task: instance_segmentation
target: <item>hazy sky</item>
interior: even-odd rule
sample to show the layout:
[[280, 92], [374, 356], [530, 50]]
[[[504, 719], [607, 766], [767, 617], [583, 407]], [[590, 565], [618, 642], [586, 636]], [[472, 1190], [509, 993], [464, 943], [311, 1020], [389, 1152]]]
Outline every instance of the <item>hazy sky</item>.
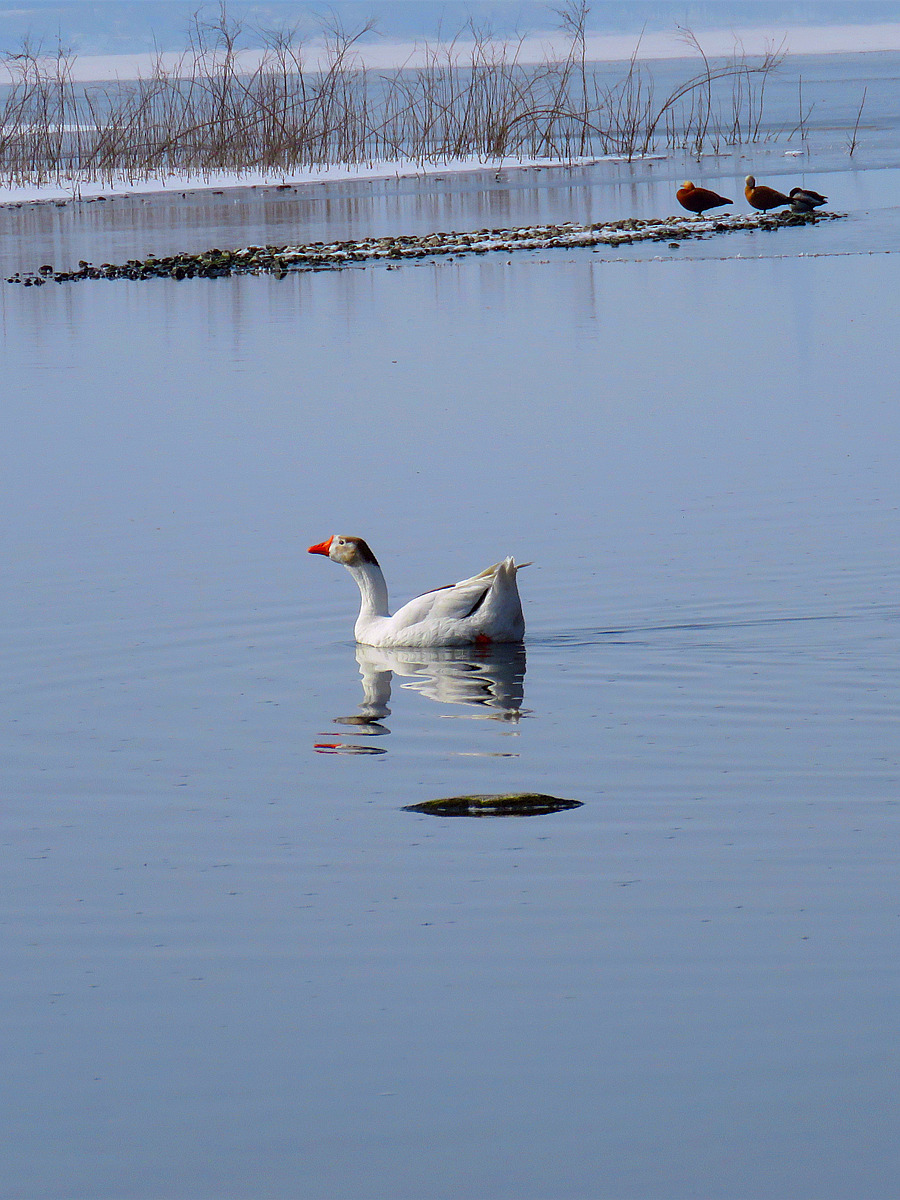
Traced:
[[[460, 31], [469, 18], [500, 35], [553, 29], [559, 21], [553, 10], [561, 4], [539, 0], [330, 0], [326, 3], [309, 0], [228, 0], [227, 11], [250, 26], [266, 29], [296, 25], [308, 36], [319, 28], [319, 17], [333, 9], [351, 29], [374, 17], [380, 34], [389, 38], [406, 39]], [[0, 6], [0, 51], [18, 50], [24, 36], [47, 45], [61, 38], [66, 47], [80, 54], [131, 53], [148, 49], [182, 49], [191, 15], [198, 10], [214, 15], [219, 5], [192, 0], [70, 0]], [[900, 0], [702, 0], [631, 0], [624, 2], [597, 0], [590, 6], [589, 29], [611, 33], [672, 29], [676, 23], [696, 29], [821, 24], [872, 23], [900, 20]]]

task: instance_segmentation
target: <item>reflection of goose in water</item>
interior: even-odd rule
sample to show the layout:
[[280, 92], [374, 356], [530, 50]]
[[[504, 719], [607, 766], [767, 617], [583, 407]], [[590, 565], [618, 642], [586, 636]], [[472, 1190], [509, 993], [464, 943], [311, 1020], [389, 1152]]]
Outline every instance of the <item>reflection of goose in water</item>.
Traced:
[[356, 654], [363, 683], [364, 701], [360, 712], [378, 719], [388, 714], [393, 673], [410, 680], [400, 685], [439, 703], [471, 706], [485, 711], [478, 715], [491, 719], [514, 722], [522, 715], [526, 658], [524, 646], [519, 645], [497, 646], [476, 651], [471, 648], [389, 649], [357, 645]]
[[[381, 738], [392, 731], [383, 721], [389, 716], [393, 675], [410, 680], [400, 685], [439, 703], [465, 706], [478, 711], [465, 714], [473, 719], [487, 719], [516, 724], [527, 711], [523, 708], [526, 656], [522, 644], [480, 648], [468, 647], [391, 650], [356, 644], [356, 655], [362, 680], [363, 698], [357, 714], [334, 718], [334, 724], [350, 727], [355, 737]], [[314, 747], [318, 752], [370, 754], [385, 753], [371, 743], [317, 742]]]

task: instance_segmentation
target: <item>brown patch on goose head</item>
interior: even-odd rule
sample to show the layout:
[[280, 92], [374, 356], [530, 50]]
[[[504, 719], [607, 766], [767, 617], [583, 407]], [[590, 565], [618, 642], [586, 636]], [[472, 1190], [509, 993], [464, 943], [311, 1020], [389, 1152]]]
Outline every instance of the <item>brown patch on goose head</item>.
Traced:
[[368, 544], [362, 537], [348, 537], [346, 541], [355, 543], [359, 555], [362, 560], [367, 563], [378, 566], [378, 561]]
[[336, 534], [326, 541], [309, 547], [307, 552], [321, 554], [340, 564], [347, 566], [358, 566], [363, 564], [378, 565], [377, 560], [367, 543], [360, 537]]

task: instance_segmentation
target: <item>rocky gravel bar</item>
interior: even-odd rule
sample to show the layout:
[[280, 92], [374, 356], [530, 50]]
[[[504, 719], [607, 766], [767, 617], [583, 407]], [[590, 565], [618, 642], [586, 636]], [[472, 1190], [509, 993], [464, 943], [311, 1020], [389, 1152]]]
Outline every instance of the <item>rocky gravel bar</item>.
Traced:
[[673, 249], [685, 241], [738, 231], [758, 230], [773, 231], [790, 226], [811, 225], [846, 215], [827, 212], [788, 214], [753, 214], [699, 218], [630, 219], [587, 225], [567, 223], [519, 228], [397, 236], [283, 246], [251, 246], [235, 250], [212, 249], [199, 253], [183, 253], [160, 258], [149, 253], [144, 259], [133, 259], [121, 264], [79, 262], [75, 270], [58, 270], [47, 263], [34, 272], [15, 272], [6, 282], [26, 286], [100, 279], [157, 279], [219, 278], [239, 274], [271, 274], [281, 279], [290, 272], [329, 270], [382, 262], [389, 267], [408, 261], [434, 257], [595, 246], [619, 247], [647, 241], [663, 242]]

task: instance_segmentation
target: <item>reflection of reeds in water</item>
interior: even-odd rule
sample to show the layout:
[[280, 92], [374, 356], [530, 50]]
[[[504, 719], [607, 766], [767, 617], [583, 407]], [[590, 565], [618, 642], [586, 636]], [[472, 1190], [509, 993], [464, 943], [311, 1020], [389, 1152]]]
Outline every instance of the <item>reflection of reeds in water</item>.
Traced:
[[726, 62], [710, 63], [693, 33], [684, 34], [703, 66], [663, 98], [655, 97], [652, 77], [635, 52], [621, 79], [612, 83], [586, 61], [584, 24], [588, 9], [583, 0], [570, 0], [560, 14], [570, 41], [568, 53], [534, 66], [518, 62], [519, 42], [498, 42], [472, 25], [466, 37], [426, 49], [424, 66], [387, 72], [360, 68], [357, 45], [372, 25], [349, 32], [335, 21], [326, 31], [324, 66], [305, 66], [303, 45], [282, 32], [263, 34], [264, 50], [250, 63], [241, 50], [243, 30], [223, 12], [211, 25], [195, 16], [188, 50], [179, 66], [167, 69], [160, 58], [149, 75], [127, 83], [85, 84], [75, 81], [74, 60], [61, 50], [49, 59], [28, 45], [3, 59], [10, 83], [0, 94], [0, 179], [12, 184], [136, 180], [153, 176], [258, 171], [289, 172], [335, 164], [358, 165], [406, 158], [422, 165], [460, 158], [543, 157], [564, 161], [580, 155], [641, 155], [661, 145], [699, 152], [760, 137], [765, 80], [781, 59], [774, 50], [751, 62], [741, 54]]

